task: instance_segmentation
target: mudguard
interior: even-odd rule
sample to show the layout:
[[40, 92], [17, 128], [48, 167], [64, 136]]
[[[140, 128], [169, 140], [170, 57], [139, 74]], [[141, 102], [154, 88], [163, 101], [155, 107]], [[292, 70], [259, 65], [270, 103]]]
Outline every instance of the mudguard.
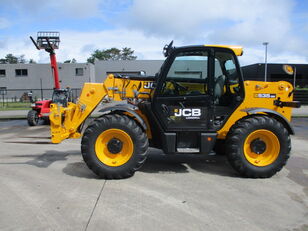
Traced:
[[248, 114], [252, 114], [265, 113], [270, 115], [282, 123], [286, 128], [290, 134], [295, 135], [294, 130], [289, 121], [281, 114], [276, 111], [270, 109], [264, 108], [249, 108], [242, 110], [248, 113]]
[[135, 110], [139, 109], [137, 108], [139, 107], [129, 104], [116, 104], [118, 105], [109, 106], [104, 108], [98, 111], [101, 112], [103, 114], [107, 114], [111, 112], [117, 112], [124, 113], [124, 112], [128, 113], [131, 117], [135, 117], [137, 121], [141, 126], [144, 130], [145, 131], [147, 130], [147, 126], [145, 122], [142, 118]]

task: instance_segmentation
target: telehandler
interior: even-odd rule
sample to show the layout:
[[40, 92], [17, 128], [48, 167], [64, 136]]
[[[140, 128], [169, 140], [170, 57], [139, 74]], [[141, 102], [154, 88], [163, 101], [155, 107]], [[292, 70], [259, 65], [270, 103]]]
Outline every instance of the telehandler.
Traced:
[[[291, 145], [290, 137], [294, 132], [290, 124], [292, 107], [300, 107], [299, 102], [293, 101], [293, 86], [288, 82], [282, 81], [276, 82], [244, 81], [237, 57], [243, 54], [243, 48], [236, 46], [208, 45], [197, 46], [173, 47], [172, 42], [164, 47], [164, 54], [167, 58], [155, 77], [145, 76], [125, 76], [109, 74], [103, 83], [85, 83], [77, 104], [70, 102], [65, 107], [58, 104], [51, 104], [51, 138], [53, 143], [59, 143], [65, 139], [82, 137], [81, 144], [82, 155], [85, 162], [92, 171], [103, 179], [118, 179], [132, 176], [143, 164], [146, 160], [148, 147], [153, 147], [161, 149], [167, 154], [180, 154], [185, 153], [208, 154], [216, 147], [224, 150], [232, 167], [244, 177], [257, 178], [271, 177], [285, 165], [290, 155]], [[101, 109], [102, 115], [91, 122], [85, 129], [82, 136], [84, 122], [103, 99], [107, 101], [123, 101], [119, 104]]]

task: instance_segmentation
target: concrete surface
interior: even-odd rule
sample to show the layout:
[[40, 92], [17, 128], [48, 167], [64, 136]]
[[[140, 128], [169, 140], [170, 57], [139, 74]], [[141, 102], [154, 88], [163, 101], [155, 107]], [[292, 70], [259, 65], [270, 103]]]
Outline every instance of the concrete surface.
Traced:
[[[4, 111], [0, 111], [0, 120], [7, 119], [23, 119], [27, 117], [27, 114], [30, 109], [29, 107], [29, 110], [20, 110]], [[308, 105], [305, 105], [300, 108], [294, 108], [293, 111], [292, 115], [295, 117], [308, 117]], [[96, 115], [99, 115], [98, 112], [104, 105], [99, 105], [99, 106], [93, 113], [94, 117]], [[116, 102], [112, 104], [117, 104], [117, 102]], [[111, 104], [111, 103], [107, 105], [110, 106]]]
[[0, 119], [19, 118], [26, 118], [27, 116], [27, 114], [30, 109], [29, 107], [29, 110], [14, 110], [4, 111], [0, 111]]
[[151, 149], [145, 165], [131, 179], [108, 181], [99, 179], [86, 167], [80, 154], [80, 140], [68, 140], [59, 145], [50, 144], [48, 126], [28, 127], [25, 120], [0, 121], [0, 230], [102, 230], [106, 231], [129, 230], [169, 230], [218, 230], [237, 231], [241, 230], [258, 231], [278, 230], [299, 231], [308, 230], [308, 126], [308, 118], [296, 118], [293, 122], [297, 135], [292, 137], [293, 148], [291, 157], [286, 167], [271, 179], [241, 179], [231, 168], [224, 156], [209, 156], [187, 155], [165, 156], [159, 150]]

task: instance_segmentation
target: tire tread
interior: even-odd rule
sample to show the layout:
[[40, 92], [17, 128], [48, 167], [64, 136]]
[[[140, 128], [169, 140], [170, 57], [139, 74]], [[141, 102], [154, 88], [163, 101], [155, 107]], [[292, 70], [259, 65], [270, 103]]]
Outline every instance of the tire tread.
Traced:
[[[147, 157], [147, 152], [149, 144], [148, 139], [145, 133], [137, 123], [131, 118], [125, 115], [114, 114], [110, 114], [98, 118], [93, 121], [88, 127], [85, 131], [83, 136], [82, 141], [81, 149], [83, 158], [86, 163], [91, 170], [97, 175], [102, 178], [107, 179], [119, 179], [131, 177], [144, 163]], [[129, 167], [121, 168], [117, 171], [108, 171], [109, 167], [102, 167], [102, 163], [98, 165], [96, 154], [88, 150], [92, 150], [90, 146], [95, 143], [94, 139], [98, 136], [95, 135], [100, 134], [104, 129], [113, 128], [110, 126], [120, 126], [125, 127], [134, 135], [137, 142], [134, 145], [134, 153], [133, 155], [137, 156], [131, 162], [130, 160], [122, 166], [129, 164]]]
[[[268, 116], [259, 115], [245, 118], [240, 120], [235, 124], [233, 125], [228, 134], [226, 140], [226, 148], [228, 151], [227, 156], [231, 166], [243, 176], [251, 178], [266, 178], [270, 177], [274, 175], [281, 170], [283, 166], [285, 166], [290, 156], [291, 146], [291, 142], [289, 134], [287, 130], [280, 122], [273, 118]], [[241, 152], [242, 148], [242, 144], [244, 140], [250, 132], [257, 128], [262, 130], [262, 127], [267, 128], [274, 128], [279, 133], [281, 138], [285, 142], [280, 142], [280, 147], [281, 149], [278, 157], [276, 161], [270, 165], [265, 167], [257, 167], [250, 165]]]

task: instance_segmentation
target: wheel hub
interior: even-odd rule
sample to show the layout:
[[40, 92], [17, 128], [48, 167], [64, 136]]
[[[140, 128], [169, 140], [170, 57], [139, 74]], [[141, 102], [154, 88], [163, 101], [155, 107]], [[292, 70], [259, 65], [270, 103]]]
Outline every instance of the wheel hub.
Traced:
[[263, 154], [265, 152], [266, 148], [266, 143], [262, 140], [260, 138], [256, 138], [258, 139], [253, 140], [250, 145], [251, 151], [257, 154]]
[[117, 153], [121, 152], [121, 151], [123, 147], [123, 142], [120, 140], [116, 138], [112, 138], [107, 144], [108, 151], [113, 154], [117, 154]]

